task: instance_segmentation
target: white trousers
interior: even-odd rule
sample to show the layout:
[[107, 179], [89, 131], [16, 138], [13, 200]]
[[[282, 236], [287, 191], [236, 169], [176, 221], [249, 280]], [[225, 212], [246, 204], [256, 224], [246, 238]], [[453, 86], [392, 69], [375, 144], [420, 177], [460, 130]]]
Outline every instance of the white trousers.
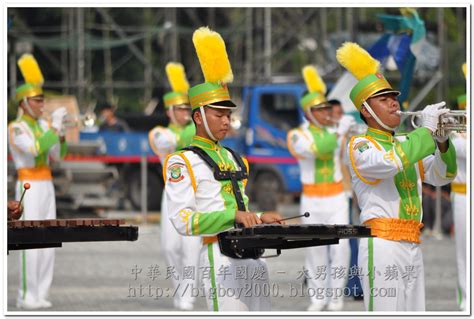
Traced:
[[457, 294], [458, 300], [458, 304], [461, 310], [464, 310], [466, 305], [466, 216], [467, 212], [466, 201], [466, 196], [463, 194], [452, 192], [452, 201], [454, 217], [454, 225], [455, 235], [456, 251], [458, 282], [458, 289]]
[[261, 259], [234, 259], [221, 254], [218, 242], [212, 244], [204, 245], [201, 250], [200, 267], [200, 272], [209, 311], [269, 311], [271, 307], [270, 296], [269, 276], [267, 266], [265, 261]]
[[363, 289], [365, 309], [369, 311], [425, 311], [425, 296], [424, 267], [421, 247], [417, 244], [407, 242], [386, 240], [381, 238], [361, 238], [359, 246], [358, 265], [361, 272], [361, 280]]
[[[54, 248], [48, 248], [46, 249], [30, 249], [20, 251], [20, 285], [18, 293], [18, 299], [28, 303], [35, 303], [43, 300], [47, 300], [53, 277], [54, 265], [54, 256], [55, 252]], [[27, 181], [31, 186], [26, 192], [22, 202], [23, 208], [22, 220], [31, 220], [56, 219], [56, 207], [54, 187], [52, 180], [47, 180], [39, 181], [35, 180], [33, 181]], [[16, 186], [16, 200], [20, 199], [25, 181], [17, 181]]]
[[[347, 282], [350, 259], [350, 251], [349, 240], [340, 240], [338, 244], [305, 248], [306, 252], [306, 256], [305, 267], [308, 271], [308, 288], [314, 289], [317, 293], [311, 295], [311, 303], [323, 306], [330, 303], [338, 303], [343, 302], [343, 296], [338, 292], [342, 292]], [[304, 224], [349, 224], [349, 206], [346, 194], [342, 193], [337, 195], [324, 197], [302, 195], [300, 209], [301, 213], [310, 212], [310, 217], [301, 219]]]
[[194, 304], [196, 297], [192, 295], [192, 288], [197, 287], [199, 259], [201, 246], [201, 237], [195, 236], [183, 236], [179, 234], [168, 217], [166, 201], [165, 196], [162, 197], [161, 222], [161, 245], [162, 253], [170, 270], [176, 273], [176, 276], [171, 276], [176, 294], [174, 294], [174, 306], [177, 308], [191, 306]]

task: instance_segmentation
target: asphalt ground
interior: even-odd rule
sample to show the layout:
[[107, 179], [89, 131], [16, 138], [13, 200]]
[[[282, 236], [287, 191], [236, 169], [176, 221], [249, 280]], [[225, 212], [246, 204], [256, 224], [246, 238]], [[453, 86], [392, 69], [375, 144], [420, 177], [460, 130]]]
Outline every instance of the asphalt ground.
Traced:
[[[50, 292], [50, 297], [53, 307], [46, 310], [53, 312], [74, 311], [87, 312], [121, 311], [129, 313], [174, 311], [172, 299], [173, 290], [171, 280], [166, 278], [166, 265], [161, 255], [159, 218], [150, 213], [147, 224], [139, 224], [139, 239], [134, 242], [66, 243], [60, 248], [56, 248], [55, 266], [53, 283]], [[456, 296], [456, 285], [455, 244], [453, 238], [446, 237], [442, 239], [424, 238], [422, 243], [424, 257], [426, 290], [426, 311], [457, 311]], [[279, 291], [278, 296], [272, 297], [272, 311], [305, 311], [309, 304], [309, 297], [301, 295], [303, 279], [298, 277], [304, 263], [304, 249], [285, 250], [279, 257], [267, 259], [270, 278], [270, 286]], [[17, 313], [16, 298], [19, 281], [19, 251], [11, 251], [7, 258], [7, 270], [8, 312]], [[348, 296], [345, 300], [343, 311], [364, 311], [363, 302]], [[136, 226], [138, 216], [133, 214], [118, 213], [102, 217], [116, 218], [122, 216]], [[207, 311], [205, 297], [199, 295], [194, 311]], [[297, 290], [299, 296], [293, 296]]]

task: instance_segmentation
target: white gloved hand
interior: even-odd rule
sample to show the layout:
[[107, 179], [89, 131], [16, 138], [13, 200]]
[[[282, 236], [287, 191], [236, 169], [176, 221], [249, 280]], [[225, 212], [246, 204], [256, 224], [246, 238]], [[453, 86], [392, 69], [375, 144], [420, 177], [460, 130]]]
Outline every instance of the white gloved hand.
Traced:
[[448, 136], [447, 135], [443, 136], [438, 136], [436, 135], [434, 136], [436, 141], [440, 143], [443, 143], [447, 141], [448, 140]]
[[[442, 143], [446, 142], [448, 140], [449, 134], [445, 134], [447, 135], [441, 136], [435, 135], [435, 138], [437, 142]], [[442, 123], [445, 124], [450, 124], [456, 123], [456, 120], [454, 118], [450, 117], [446, 117], [442, 119]]]
[[51, 114], [52, 121], [52, 125], [51, 126], [59, 132], [61, 131], [63, 127], [63, 123], [64, 119], [67, 114], [67, 111], [65, 107], [61, 107], [57, 109]]
[[441, 115], [446, 113], [449, 112], [449, 109], [443, 107], [447, 104], [444, 101], [439, 103], [428, 105], [422, 110], [421, 115], [421, 126], [424, 127], [428, 128], [432, 133], [436, 131], [438, 127], [439, 119]]
[[356, 123], [355, 119], [352, 116], [348, 115], [343, 115], [339, 121], [338, 124], [336, 132], [339, 136], [343, 136], [343, 135], [347, 134], [351, 127], [355, 125]]

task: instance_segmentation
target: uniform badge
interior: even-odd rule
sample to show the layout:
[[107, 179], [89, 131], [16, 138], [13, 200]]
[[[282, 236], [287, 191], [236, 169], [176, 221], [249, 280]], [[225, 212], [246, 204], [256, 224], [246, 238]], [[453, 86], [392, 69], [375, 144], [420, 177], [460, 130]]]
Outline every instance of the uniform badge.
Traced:
[[358, 143], [353, 147], [354, 150], [358, 150], [361, 153], [365, 151], [370, 148], [370, 147], [367, 141], [362, 141]]
[[184, 166], [183, 164], [179, 163], [174, 163], [176, 164], [172, 164], [169, 168], [169, 175], [170, 177], [168, 179], [169, 182], [178, 182], [184, 179], [184, 175], [182, 175], [182, 169]]
[[296, 143], [298, 139], [298, 135], [294, 134], [293, 134], [291, 138], [292, 143]]
[[13, 131], [14, 135], [21, 135], [23, 133], [21, 129], [17, 127], [14, 127]]

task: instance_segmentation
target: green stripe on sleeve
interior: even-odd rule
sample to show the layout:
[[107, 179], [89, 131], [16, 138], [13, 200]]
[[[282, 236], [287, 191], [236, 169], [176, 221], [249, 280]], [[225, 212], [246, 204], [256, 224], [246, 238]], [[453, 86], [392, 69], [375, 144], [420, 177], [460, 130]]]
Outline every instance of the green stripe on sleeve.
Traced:
[[37, 150], [39, 154], [41, 154], [49, 151], [49, 150], [54, 144], [58, 143], [59, 139], [58, 135], [51, 129], [50, 129], [37, 139]]
[[415, 130], [411, 132], [406, 135], [406, 140], [399, 143], [399, 147], [394, 147], [397, 154], [402, 160], [404, 168], [410, 165], [414, 164], [420, 160], [431, 154], [435, 152], [436, 146], [434, 140], [429, 129], [423, 127]]
[[61, 143], [60, 144], [60, 157], [61, 159], [64, 158], [67, 153], [68, 147], [66, 142], [65, 141]]
[[[214, 234], [222, 232], [234, 227], [235, 216], [236, 210], [226, 210], [224, 211], [220, 211], [208, 212], [200, 214], [198, 221], [199, 234]], [[192, 221], [194, 225], [194, 216]]]
[[448, 150], [444, 153], [440, 152], [440, 154], [441, 158], [446, 165], [447, 167], [446, 174], [448, 178], [453, 177], [455, 176], [457, 172], [456, 153], [455, 148], [451, 141], [451, 139], [448, 139], [449, 143]]

